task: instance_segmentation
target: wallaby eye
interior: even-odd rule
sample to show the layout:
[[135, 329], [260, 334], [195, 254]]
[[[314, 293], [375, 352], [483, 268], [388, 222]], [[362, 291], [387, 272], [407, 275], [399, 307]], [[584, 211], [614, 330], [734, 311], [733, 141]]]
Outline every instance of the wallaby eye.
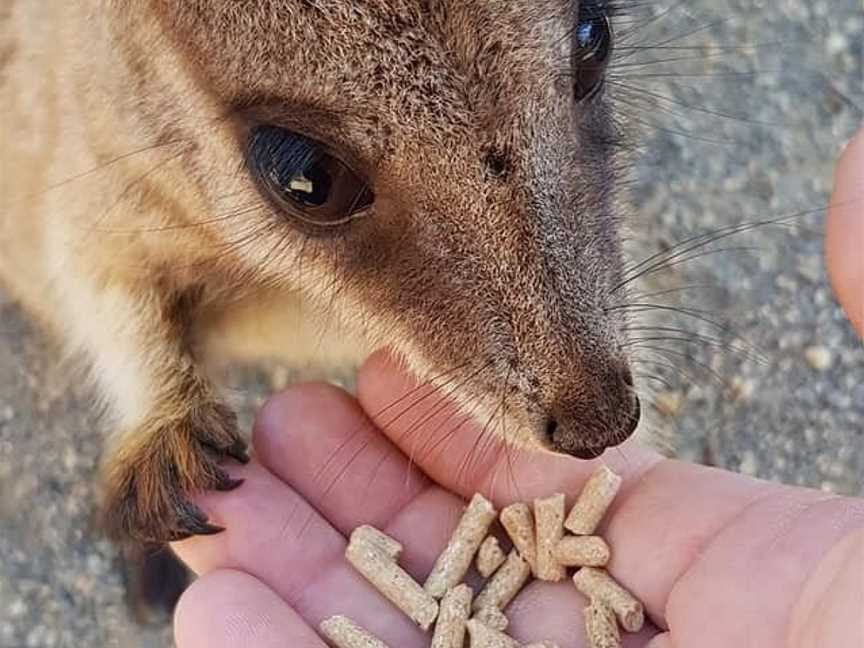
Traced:
[[602, 87], [607, 66], [613, 50], [613, 38], [611, 24], [608, 14], [597, 4], [583, 1], [580, 5], [580, 12], [573, 39], [573, 66], [575, 77], [575, 97], [577, 101], [582, 101], [592, 96]]
[[249, 137], [247, 154], [248, 164], [258, 185], [287, 215], [312, 225], [330, 227], [344, 224], [356, 218], [374, 202], [374, 197], [365, 180], [345, 163], [330, 153], [324, 145], [297, 133], [276, 126], [260, 126], [253, 129]]

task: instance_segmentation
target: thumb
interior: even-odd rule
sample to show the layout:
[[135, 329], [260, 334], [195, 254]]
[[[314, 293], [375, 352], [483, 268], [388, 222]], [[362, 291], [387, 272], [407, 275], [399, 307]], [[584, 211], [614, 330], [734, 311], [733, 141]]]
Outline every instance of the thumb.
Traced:
[[835, 176], [835, 186], [828, 217], [826, 237], [826, 256], [829, 275], [837, 297], [858, 333], [864, 337], [864, 129], [862, 129], [847, 147], [838, 165]]

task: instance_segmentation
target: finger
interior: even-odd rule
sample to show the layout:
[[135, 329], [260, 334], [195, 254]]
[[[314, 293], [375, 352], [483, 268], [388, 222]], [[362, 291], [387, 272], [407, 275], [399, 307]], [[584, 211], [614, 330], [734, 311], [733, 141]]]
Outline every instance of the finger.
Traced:
[[362, 524], [370, 524], [379, 528], [386, 527], [401, 509], [430, 485], [429, 480], [406, 460], [402, 452], [377, 430], [354, 398], [340, 389], [327, 385], [308, 385], [290, 389], [272, 398], [265, 406], [257, 418], [254, 430], [254, 443], [262, 464], [297, 491], [345, 536]]
[[302, 646], [306, 648], [325, 648], [325, 644], [311, 627], [272, 590], [260, 581], [247, 574], [237, 571], [224, 570], [213, 572], [196, 581], [184, 593], [177, 605], [174, 621], [175, 642], [178, 648], [235, 648], [239, 646], [254, 646], [258, 648], [282, 648], [286, 646]]
[[[387, 354], [382, 352], [374, 355], [365, 363], [358, 375], [358, 399], [373, 421], [403, 452], [411, 452], [416, 465], [438, 483], [467, 497], [476, 492], [483, 492], [501, 504], [548, 496], [552, 485], [566, 493], [578, 492], [585, 479], [601, 461], [580, 461], [550, 452], [520, 449], [499, 440], [487, 426], [480, 426], [468, 417], [457, 414], [451, 406], [441, 407], [436, 400], [425, 397], [433, 387], [418, 388], [414, 380], [392, 363]], [[629, 442], [620, 448], [607, 451], [602, 461], [632, 483], [662, 460], [659, 454]], [[394, 401], [401, 400], [415, 404], [394, 422], [376, 414]]]
[[[406, 534], [423, 537], [423, 541], [407, 543], [400, 559], [401, 565], [417, 579], [424, 577], [432, 567], [438, 550], [446, 544], [450, 528], [458, 522], [463, 503], [458, 499], [431, 487], [431, 483], [369, 420], [354, 398], [337, 388], [326, 385], [306, 385], [290, 389], [268, 401], [255, 422], [254, 442], [258, 456], [271, 472], [293, 488], [345, 537], [362, 524], [370, 524], [398, 538], [404, 538]], [[416, 513], [433, 509], [434, 517]], [[397, 409], [390, 417], [398, 416]]]
[[225, 531], [215, 536], [197, 537], [172, 545], [177, 554], [198, 574], [207, 574], [220, 569], [231, 569], [245, 572], [261, 580], [314, 627], [327, 618], [336, 614], [345, 614], [354, 618], [381, 637], [398, 645], [421, 646], [421, 634], [416, 626], [377, 594], [344, 560], [345, 538], [294, 491], [260, 465], [253, 463], [232, 470], [232, 476], [244, 479], [242, 487], [230, 492], [204, 494], [195, 500], [216, 524], [225, 527]]
[[848, 145], [838, 165], [835, 177], [835, 187], [828, 218], [826, 237], [826, 255], [830, 277], [837, 296], [859, 334], [864, 335], [864, 256], [861, 252], [864, 247], [864, 129]]
[[645, 647], [648, 648], [674, 648], [671, 637], [670, 633], [664, 633], [657, 636]]
[[[784, 622], [780, 609], [793, 603], [808, 574], [798, 548], [810, 558], [825, 552], [849, 530], [862, 523], [861, 503], [840, 503], [848, 509], [834, 521], [838, 511], [830, 501], [822, 502], [820, 493], [780, 487], [697, 466], [661, 459], [652, 453], [632, 447], [622, 457], [610, 452], [607, 462], [625, 475], [625, 487], [612, 509], [605, 533], [614, 549], [610, 571], [645, 602], [651, 616], [663, 627], [667, 627], [671, 592], [681, 593], [680, 581], [702, 561], [709, 548], [730, 561], [737, 547], [740, 559], [752, 562], [747, 571], [724, 572], [719, 560], [707, 571], [697, 571], [698, 579], [690, 582], [689, 597], [676, 597], [674, 611], [699, 604], [699, 586], [718, 593], [718, 583], [747, 590], [746, 596], [732, 596], [726, 607], [714, 607], [711, 618], [702, 619], [703, 627], [719, 626], [717, 636], [726, 636], [725, 629], [740, 630], [743, 626], [733, 614], [739, 602], [749, 598], [752, 610], [770, 609], [773, 616], [759, 620], [742, 611], [745, 626], [759, 625], [759, 632], [780, 632]], [[460, 481], [457, 466], [482, 437], [483, 429], [469, 423], [451, 438], [447, 454], [418, 454], [417, 463], [444, 486], [466, 492], [479, 487], [500, 503], [555, 492], [576, 493], [592, 465], [588, 462], [536, 453], [510, 451], [510, 461], [502, 444], [492, 445], [487, 457], [477, 461], [476, 473]], [[413, 388], [411, 382], [381, 354], [365, 365], [359, 376], [358, 395], [367, 412], [377, 411], [383, 404]], [[780, 544], [777, 552], [766, 551], [773, 531], [781, 524], [795, 541]], [[404, 419], [383, 430], [398, 446], [404, 440], [405, 426], [412, 423]], [[434, 421], [418, 427], [420, 435], [438, 435]], [[754, 584], [749, 579], [755, 572], [771, 576]], [[411, 415], [417, 421], [425, 416], [422, 404]], [[821, 517], [821, 524], [812, 525], [811, 509]], [[508, 479], [495, 479], [502, 468], [510, 471]], [[759, 599], [770, 596], [770, 605]], [[789, 571], [789, 563], [799, 567]]]
[[[310, 503], [346, 537], [359, 525], [370, 524], [403, 541], [405, 548], [399, 563], [418, 580], [425, 578], [458, 522], [464, 506], [463, 500], [437, 488], [408, 459], [369, 419], [355, 400], [343, 391], [327, 385], [307, 385], [290, 389], [268, 401], [256, 421], [254, 439], [257, 455], [263, 464]], [[406, 406], [396, 406], [378, 415], [387, 422], [398, 420]]]

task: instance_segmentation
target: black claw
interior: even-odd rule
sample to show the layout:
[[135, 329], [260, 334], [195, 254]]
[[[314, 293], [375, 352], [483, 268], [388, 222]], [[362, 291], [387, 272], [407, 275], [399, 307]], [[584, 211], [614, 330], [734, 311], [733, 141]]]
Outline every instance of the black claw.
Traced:
[[245, 465], [251, 460], [247, 451], [245, 443], [241, 441], [231, 446], [226, 453], [240, 463]]
[[196, 529], [196, 535], [209, 536], [216, 535], [225, 531], [226, 528], [206, 523]]
[[157, 539], [149, 537], [148, 541], [155, 542], [178, 542], [186, 540], [196, 536], [205, 536], [216, 535], [226, 529], [209, 523], [202, 513], [198, 512], [180, 511], [180, 519], [176, 521], [177, 528], [166, 532], [164, 536]]
[[241, 478], [237, 479], [233, 478], [225, 471], [220, 468], [217, 468], [215, 483], [212, 487], [215, 490], [222, 492], [229, 492], [238, 488], [243, 484], [245, 480]]
[[215, 535], [225, 530], [221, 527], [216, 526], [209, 523], [206, 516], [195, 506], [188, 502], [184, 502], [178, 510], [178, 519], [177, 521], [178, 533], [187, 533], [193, 536], [198, 535], [202, 536]]
[[235, 479], [228, 477], [222, 479], [217, 486], [217, 490], [224, 492], [229, 492], [235, 490], [241, 486], [245, 481], [245, 479]]
[[168, 542], [181, 542], [194, 537], [194, 533], [175, 531], [177, 532], [170, 532], [166, 540]]
[[203, 519], [194, 519], [183, 525], [185, 527], [184, 531], [194, 535], [206, 536], [215, 535], [224, 531], [224, 528], [213, 525]]
[[239, 440], [227, 447], [220, 447], [212, 443], [205, 441], [200, 441], [202, 448], [210, 454], [217, 461], [229, 456], [242, 464], [246, 464], [251, 460], [246, 449], [246, 442]]

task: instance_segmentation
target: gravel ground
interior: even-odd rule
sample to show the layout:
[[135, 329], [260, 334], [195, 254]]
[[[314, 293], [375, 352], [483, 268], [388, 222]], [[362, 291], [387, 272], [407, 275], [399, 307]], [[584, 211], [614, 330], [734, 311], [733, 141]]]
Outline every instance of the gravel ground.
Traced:
[[[664, 42], [666, 49], [633, 50], [633, 63], [661, 59], [667, 63], [622, 68], [631, 116], [651, 124], [634, 189], [633, 258], [637, 261], [692, 236], [735, 224], [787, 217], [792, 226], [761, 227], [712, 245], [725, 251], [665, 266], [641, 280], [640, 292], [674, 291], [638, 301], [707, 310], [717, 326], [661, 309], [647, 314], [667, 328], [680, 327], [689, 333], [645, 344], [666, 346], [658, 356], [642, 348], [643, 357], [676, 364], [676, 371], [644, 365], [657, 378], [660, 419], [677, 430], [679, 455], [775, 480], [849, 494], [864, 494], [864, 350], [832, 299], [823, 271], [820, 231], [835, 156], [862, 121], [864, 99], [861, 80], [864, 19], [858, 0], [784, 0], [775, 3], [692, 0], [639, 32], [637, 40], [646, 46]], [[123, 585], [115, 552], [93, 529], [93, 477], [99, 454], [99, 427], [92, 413], [92, 395], [72, 379], [55, 351], [0, 294], [0, 648], [64, 646], [170, 646], [168, 627], [139, 627], [132, 622], [123, 602]], [[272, 388], [285, 381], [285, 370], [247, 369], [235, 371], [230, 383], [244, 390], [243, 408], [247, 416]], [[692, 335], [712, 336], [711, 342], [693, 340]]]

